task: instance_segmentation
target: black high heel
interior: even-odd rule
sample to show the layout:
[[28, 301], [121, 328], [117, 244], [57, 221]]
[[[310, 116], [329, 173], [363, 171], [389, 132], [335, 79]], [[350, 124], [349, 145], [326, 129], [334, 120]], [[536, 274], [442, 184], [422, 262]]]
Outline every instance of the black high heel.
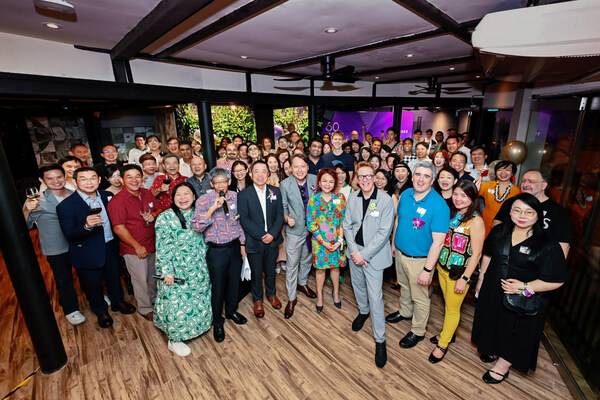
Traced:
[[342, 307], [341, 297], [340, 296], [340, 300], [339, 302], [335, 302], [335, 300], [333, 300], [333, 303], [336, 308], [341, 309]]
[[[437, 335], [432, 337], [431, 336], [430, 341], [431, 343], [437, 345], [439, 342], [439, 335]], [[456, 340], [456, 334], [454, 334], [451, 339], [450, 343], [454, 343]]]
[[[506, 379], [508, 378], [510, 370], [509, 372], [508, 370], [505, 374], [501, 374], [495, 371], [491, 370], [487, 370], [485, 374], [482, 376], [482, 380], [487, 384], [498, 384], [502, 382]], [[490, 372], [494, 372], [493, 373], [502, 377], [501, 379], [497, 379], [493, 377], [492, 377]]]
[[321, 313], [323, 310], [323, 305], [319, 306], [320, 305], [316, 305], [316, 309], [317, 313]]
[[430, 363], [435, 364], [443, 360], [447, 352], [448, 348], [443, 348], [439, 346], [436, 346], [436, 348], [440, 350], [443, 354], [442, 357], [439, 358], [435, 356], [434, 355], [432, 350], [431, 354], [430, 354], [428, 359]]

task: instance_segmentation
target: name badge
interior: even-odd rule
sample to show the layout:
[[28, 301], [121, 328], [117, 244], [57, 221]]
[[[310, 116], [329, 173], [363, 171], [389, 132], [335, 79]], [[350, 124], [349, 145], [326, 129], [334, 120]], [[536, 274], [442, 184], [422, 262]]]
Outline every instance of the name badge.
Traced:
[[496, 191], [492, 188], [489, 188], [487, 191], [489, 192], [487, 193], [494, 194], [495, 192]]
[[373, 217], [379, 217], [379, 211], [374, 211], [369, 214]]
[[459, 227], [455, 229], [455, 232], [460, 233], [464, 233], [464, 229], [463, 227]]
[[231, 204], [230, 208], [232, 209], [236, 209], [236, 204], [234, 203], [232, 204]]
[[333, 204], [338, 205], [340, 204], [340, 199], [334, 199], [333, 202]]
[[528, 246], [520, 246], [519, 251], [521, 253], [528, 255], [530, 254], [531, 250]]

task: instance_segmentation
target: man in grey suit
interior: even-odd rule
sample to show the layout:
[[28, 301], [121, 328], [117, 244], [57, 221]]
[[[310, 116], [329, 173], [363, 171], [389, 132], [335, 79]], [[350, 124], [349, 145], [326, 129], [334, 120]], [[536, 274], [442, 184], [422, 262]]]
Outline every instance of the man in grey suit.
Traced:
[[286, 237], [285, 245], [287, 256], [286, 282], [288, 297], [288, 302], [286, 306], [284, 315], [286, 319], [292, 318], [297, 302], [296, 295], [299, 290], [310, 298], [316, 298], [315, 292], [308, 287], [307, 283], [312, 261], [312, 257], [307, 238], [309, 234], [306, 225], [306, 209], [309, 198], [315, 193], [316, 177], [308, 173], [308, 162], [304, 155], [296, 154], [291, 159], [292, 176], [282, 181], [280, 188], [282, 195]]
[[385, 322], [382, 286], [383, 282], [383, 270], [392, 264], [392, 257], [390, 240], [394, 219], [394, 208], [392, 198], [383, 191], [378, 191], [374, 186], [374, 168], [367, 162], [359, 162], [356, 169], [358, 184], [361, 190], [351, 194], [348, 201], [343, 225], [349, 259], [352, 284], [359, 310], [358, 316], [353, 320], [352, 327], [353, 331], [359, 331], [371, 315], [373, 335], [376, 343], [375, 362], [377, 367], [381, 368], [387, 363], [387, 357], [385, 337]]

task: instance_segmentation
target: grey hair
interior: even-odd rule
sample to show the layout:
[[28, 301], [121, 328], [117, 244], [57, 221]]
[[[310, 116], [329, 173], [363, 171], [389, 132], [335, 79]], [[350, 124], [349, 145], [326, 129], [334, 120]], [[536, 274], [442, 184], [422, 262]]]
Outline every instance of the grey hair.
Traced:
[[209, 178], [211, 182], [218, 176], [223, 176], [227, 178], [227, 180], [231, 180], [231, 175], [230, 171], [224, 168], [218, 167], [214, 167], [209, 173]]
[[432, 176], [435, 180], [436, 174], [436, 172], [434, 164], [430, 161], [422, 160], [416, 160], [413, 166], [413, 171], [417, 171], [415, 170], [420, 167], [429, 169], [432, 174]]

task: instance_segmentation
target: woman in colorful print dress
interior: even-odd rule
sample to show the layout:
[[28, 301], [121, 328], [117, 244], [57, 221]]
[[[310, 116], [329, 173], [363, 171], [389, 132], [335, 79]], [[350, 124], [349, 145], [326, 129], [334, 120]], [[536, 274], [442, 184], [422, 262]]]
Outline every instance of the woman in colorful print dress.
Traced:
[[154, 307], [154, 324], [168, 336], [168, 349], [180, 356], [188, 356], [192, 350], [183, 342], [199, 336], [210, 328], [212, 322], [210, 277], [205, 257], [207, 248], [202, 235], [191, 228], [191, 220], [194, 213], [194, 206], [196, 199], [195, 191], [189, 183], [183, 182], [176, 186], [172, 193], [172, 206], [159, 215], [155, 223], [156, 237], [156, 273], [164, 278], [158, 281], [156, 301]]
[[342, 226], [346, 204], [346, 199], [343, 194], [335, 194], [337, 176], [335, 170], [331, 168], [323, 168], [317, 176], [317, 183], [320, 190], [310, 198], [307, 207], [307, 226], [312, 235], [312, 244], [313, 264], [316, 269], [316, 281], [317, 297], [316, 310], [320, 313], [323, 309], [323, 289], [327, 270], [329, 268], [333, 285], [333, 300], [336, 307], [341, 309], [341, 300], [339, 294], [339, 281], [340, 273], [339, 268], [345, 267], [345, 254], [343, 250], [344, 239]]

